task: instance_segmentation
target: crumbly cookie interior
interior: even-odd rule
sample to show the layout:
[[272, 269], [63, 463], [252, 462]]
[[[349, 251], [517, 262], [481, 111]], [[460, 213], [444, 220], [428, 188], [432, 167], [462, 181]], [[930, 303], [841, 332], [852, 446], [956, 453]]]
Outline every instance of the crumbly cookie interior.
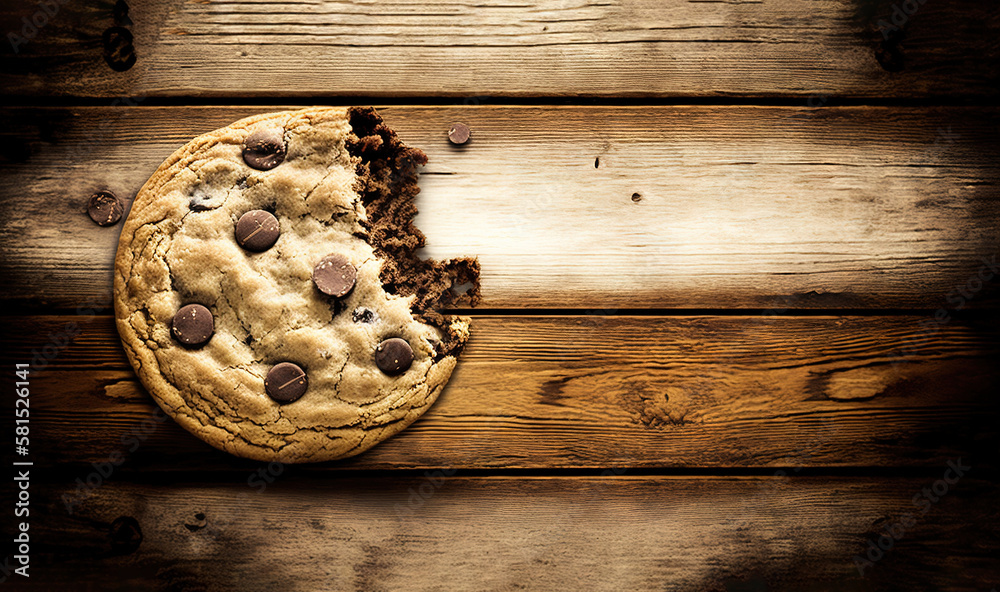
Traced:
[[[477, 305], [480, 300], [479, 263], [475, 258], [461, 258], [444, 261], [420, 259], [415, 252], [426, 244], [426, 238], [413, 222], [417, 210], [413, 200], [419, 192], [417, 167], [426, 163], [427, 157], [422, 151], [404, 145], [372, 107], [348, 109], [352, 133], [347, 143], [348, 152], [359, 159], [357, 171], [359, 181], [358, 188], [367, 216], [363, 224], [368, 231], [368, 239], [377, 254], [386, 260], [379, 277], [388, 292], [414, 297], [413, 310], [417, 317], [442, 331], [444, 338], [438, 348], [438, 356], [458, 355], [467, 338], [452, 323], [454, 318], [439, 312], [442, 308]], [[466, 292], [457, 292], [454, 288], [463, 285], [471, 286]]]

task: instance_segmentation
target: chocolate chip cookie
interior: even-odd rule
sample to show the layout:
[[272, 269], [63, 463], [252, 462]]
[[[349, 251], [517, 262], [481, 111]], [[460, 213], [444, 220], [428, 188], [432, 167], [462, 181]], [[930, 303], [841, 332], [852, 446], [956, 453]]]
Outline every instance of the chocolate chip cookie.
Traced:
[[[426, 241], [414, 226], [417, 167], [427, 161], [422, 151], [405, 146], [372, 108], [312, 108], [253, 116], [194, 139], [167, 159], [140, 190], [124, 225], [117, 251], [114, 283], [117, 326], [127, 355], [140, 379], [160, 406], [185, 428], [212, 445], [236, 455], [264, 461], [299, 462], [331, 460], [358, 454], [405, 428], [430, 407], [444, 387], [469, 336], [469, 319], [440, 313], [440, 309], [477, 304], [479, 267], [476, 259], [422, 260], [414, 254]], [[461, 295], [453, 287], [473, 285]]]

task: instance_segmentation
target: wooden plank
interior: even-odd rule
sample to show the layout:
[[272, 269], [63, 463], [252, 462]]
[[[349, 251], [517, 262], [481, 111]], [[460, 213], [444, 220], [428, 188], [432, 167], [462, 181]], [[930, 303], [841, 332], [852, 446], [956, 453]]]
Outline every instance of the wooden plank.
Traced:
[[[899, 108], [621, 107], [389, 107], [382, 112], [404, 140], [429, 152], [417, 221], [429, 238], [429, 257], [478, 255], [482, 263], [484, 307], [675, 308], [922, 308], [995, 306], [1000, 292], [982, 258], [994, 262], [1000, 240], [1000, 147], [995, 140], [1000, 111], [993, 108]], [[97, 228], [82, 211], [91, 192], [106, 188], [130, 199], [162, 160], [189, 139], [250, 114], [278, 108], [265, 107], [6, 109], [2, 141], [11, 156], [3, 164], [0, 273], [7, 277], [0, 298], [25, 306], [73, 308], [108, 291], [118, 228]], [[451, 121], [469, 122], [474, 138], [464, 149], [454, 149], [445, 138]]]
[[[992, 5], [974, 0], [908, 3], [887, 0], [843, 0], [744, 2], [703, 2], [647, 0], [514, 2], [503, 0], [471, 4], [457, 0], [400, 0], [387, 9], [378, 3], [329, 0], [201, 2], [131, 0], [112, 11], [107, 4], [63, 3], [30, 40], [4, 45], [3, 86], [18, 95], [103, 96], [446, 96], [473, 100], [477, 96], [781, 96], [932, 97], [950, 94], [997, 96], [1000, 14]], [[44, 19], [42, 9], [32, 4], [8, 5], [0, 13], [2, 30], [30, 35], [22, 19]]]
[[[981, 465], [994, 465], [999, 421], [994, 395], [1000, 332], [998, 321], [952, 322], [935, 326], [922, 317], [524, 317], [486, 316], [473, 319], [473, 336], [450, 383], [432, 409], [406, 431], [360, 456], [343, 462], [313, 465], [321, 470], [414, 468], [777, 467], [933, 467], [958, 454]], [[33, 351], [54, 354], [46, 369], [33, 373], [32, 426], [37, 466], [85, 465], [67, 472], [85, 478], [91, 462], [102, 462], [120, 452], [127, 460], [121, 471], [251, 471], [262, 465], [217, 452], [170, 421], [157, 421], [158, 409], [137, 381], [121, 351], [109, 317], [4, 317], [4, 334], [24, 336], [10, 345], [9, 361], [28, 361]], [[76, 333], [69, 344], [51, 351], [68, 333]]]
[[[929, 590], [981, 592], [1000, 579], [997, 484], [977, 478], [975, 465], [956, 479], [944, 464], [924, 478], [657, 477], [471, 478], [431, 473], [417, 478], [312, 479], [289, 471], [248, 488], [245, 476], [218, 484], [175, 482], [147, 485], [112, 482], [94, 490], [67, 513], [62, 494], [74, 495], [72, 483], [35, 484], [31, 530], [34, 553], [30, 580], [19, 578], [23, 590], [302, 590], [723, 590], [812, 591]], [[888, 527], [900, 537], [881, 541], [891, 549], [859, 573], [854, 562]], [[912, 500], [940, 480], [946, 493], [917, 505]]]

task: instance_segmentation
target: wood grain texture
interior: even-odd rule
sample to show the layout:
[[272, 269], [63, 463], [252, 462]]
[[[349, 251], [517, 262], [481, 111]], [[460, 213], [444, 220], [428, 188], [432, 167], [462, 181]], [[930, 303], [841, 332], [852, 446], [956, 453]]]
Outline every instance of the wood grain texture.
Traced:
[[[932, 329], [922, 317], [487, 317], [475, 317], [472, 338], [451, 381], [433, 408], [406, 431], [353, 460], [310, 466], [322, 469], [462, 468], [741, 467], [933, 467], [959, 455], [983, 465], [995, 465], [999, 414], [992, 400], [1000, 342], [1000, 325], [995, 321], [951, 322]], [[55, 354], [46, 368], [33, 373], [33, 440], [40, 451], [36, 466], [87, 465], [123, 453], [128, 471], [253, 470], [261, 466], [214, 450], [162, 416], [127, 364], [110, 317], [4, 317], [3, 330], [24, 336], [7, 352], [11, 361], [26, 361], [35, 352]], [[69, 470], [82, 478], [91, 469]]]
[[[11, 103], [106, 101], [109, 107], [0, 109], [0, 300], [12, 316], [0, 316], [3, 362], [32, 361], [32, 574], [14, 585], [23, 590], [532, 590], [809, 591], [944, 590], [986, 592], [1000, 583], [1000, 489], [996, 482], [1000, 416], [995, 400], [1000, 320], [982, 313], [1000, 304], [993, 270], [1000, 240], [1000, 110], [993, 107], [832, 107], [840, 96], [886, 104], [987, 104], [1000, 90], [1000, 9], [979, 0], [775, 0], [425, 1], [287, 0], [139, 0], [91, 3], [58, 1], [58, 11], [28, 39], [0, 46], [0, 82]], [[476, 315], [473, 336], [449, 387], [429, 413], [405, 432], [354, 460], [301, 467], [262, 465], [217, 452], [162, 416], [124, 359], [106, 302], [118, 229], [94, 227], [83, 211], [90, 193], [109, 188], [129, 201], [159, 163], [191, 137], [272, 107], [115, 107], [150, 97], [295, 99], [302, 103], [366, 97], [461, 103], [465, 106], [395, 106], [381, 110], [405, 141], [428, 152], [418, 224], [429, 237], [428, 257], [480, 256], [486, 308], [577, 309], [588, 315]], [[482, 105], [583, 97], [612, 103], [773, 99], [800, 107], [519, 107]], [[906, 515], [917, 517], [889, 552], [859, 575], [854, 560]], [[113, 72], [102, 39], [117, 26], [119, 39], [134, 37], [135, 67]], [[628, 309], [767, 309], [765, 315], [616, 316]], [[973, 468], [923, 513], [914, 497], [940, 484], [955, 461]], [[40, 4], [0, 5], [0, 32], [20, 33]], [[445, 132], [455, 120], [470, 124], [474, 139], [461, 150], [448, 145]], [[861, 316], [772, 316], [808, 309], [869, 309]], [[959, 308], [977, 312], [941, 321], [897, 309], [929, 309], [949, 315]], [[895, 12], [900, 30], [882, 37]]]
[[[748, 107], [389, 107], [382, 113], [407, 143], [427, 150], [431, 160], [421, 177], [418, 224], [429, 238], [428, 257], [477, 255], [483, 265], [483, 307], [573, 307], [605, 311], [623, 308], [919, 308], [996, 306], [1000, 291], [982, 259], [994, 261], [1000, 241], [1000, 145], [995, 141], [1000, 112], [993, 108], [840, 108], [808, 109]], [[162, 161], [187, 140], [250, 114], [276, 108], [147, 108], [5, 109], [2, 209], [2, 300], [26, 306], [73, 308], [109, 289], [118, 227], [98, 228], [84, 213], [85, 200], [96, 190], [109, 189], [129, 200]], [[446, 132], [453, 121], [465, 121], [474, 129], [472, 141], [460, 150], [447, 143]]]
[[[459, 0], [404, 0], [390, 4], [336, 0], [185, 2], [178, 0], [132, 0], [125, 18], [112, 10], [112, 3], [67, 3], [25, 44], [3, 46], [2, 85], [18, 95], [105, 96], [445, 96], [474, 100], [478, 96], [612, 96], [616, 97], [799, 96], [914, 97], [997, 94], [1000, 15], [992, 4], [970, 0], [914, 2], [912, 14], [894, 14], [893, 0], [845, 0], [742, 2], [710, 2], [643, 0], [514, 2], [509, 0], [470, 3]], [[114, 71], [105, 60], [102, 33], [120, 24], [132, 35], [136, 64], [125, 72]], [[39, 7], [11, 4], [0, 11], [2, 30], [18, 33]], [[893, 31], [892, 18], [903, 27]]]
[[[934, 503], [916, 507], [912, 499], [944, 476], [947, 465], [925, 478], [730, 478], [696, 477], [470, 478], [432, 473], [420, 478], [321, 479], [282, 474], [249, 487], [243, 475], [224, 483], [104, 484], [67, 512], [61, 495], [74, 495], [72, 484], [41, 484], [33, 530], [38, 539], [33, 576], [19, 589], [34, 590], [314, 590], [512, 590], [825, 591], [928, 590], [981, 592], [1000, 578], [997, 484], [975, 478], [975, 465]], [[899, 540], [861, 576], [852, 560], [905, 515], [910, 516]]]

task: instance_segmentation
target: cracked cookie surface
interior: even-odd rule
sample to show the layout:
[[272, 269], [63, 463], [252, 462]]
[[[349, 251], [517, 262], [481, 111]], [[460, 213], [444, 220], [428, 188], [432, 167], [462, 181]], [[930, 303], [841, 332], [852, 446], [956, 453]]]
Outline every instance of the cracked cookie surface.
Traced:
[[[330, 460], [358, 454], [408, 426], [432, 404], [448, 380], [468, 335], [468, 319], [413, 308], [418, 296], [387, 290], [380, 277], [388, 264], [395, 271], [403, 260], [389, 256], [372, 235], [363, 195], [370, 163], [349, 148], [360, 143], [347, 109], [314, 108], [251, 117], [199, 137], [174, 153], [141, 188], [122, 230], [115, 265], [115, 317], [125, 350], [141, 381], [164, 410], [189, 431], [221, 450], [257, 460], [299, 462]], [[171, 322], [182, 306], [199, 303], [212, 313], [215, 333], [200, 347], [184, 346], [171, 332]], [[333, 252], [347, 259], [357, 271], [354, 286], [340, 298], [322, 293], [313, 281], [314, 266]], [[272, 213], [281, 230], [273, 245], [259, 252], [242, 247], [234, 232], [241, 217], [258, 209]], [[305, 393], [291, 402], [276, 401], [265, 392], [265, 380], [272, 367], [285, 362], [299, 366], [309, 378]], [[263, 170], [244, 157], [244, 143], [253, 134], [274, 133], [285, 142], [281, 162]], [[385, 339], [402, 339], [412, 348], [413, 362], [399, 375], [389, 375], [376, 364], [376, 350]], [[439, 285], [478, 274], [478, 263], [459, 259], [462, 274], [438, 274]], [[435, 319], [436, 325], [423, 321], [422, 315]], [[453, 291], [444, 301], [455, 302]]]

